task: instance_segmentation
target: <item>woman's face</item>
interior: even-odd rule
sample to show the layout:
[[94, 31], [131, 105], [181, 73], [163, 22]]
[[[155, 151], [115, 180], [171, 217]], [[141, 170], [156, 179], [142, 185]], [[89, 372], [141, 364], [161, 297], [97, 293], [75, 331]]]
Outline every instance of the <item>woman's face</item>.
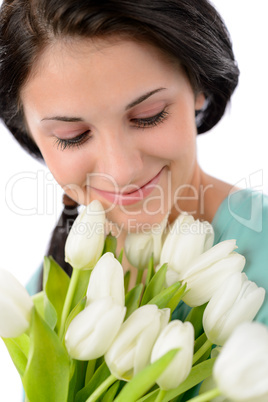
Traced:
[[68, 195], [81, 204], [87, 204], [94, 199], [100, 200], [106, 210], [108, 219], [119, 225], [120, 229], [129, 231], [142, 230], [144, 225], [159, 223], [169, 210], [180, 212], [184, 197], [193, 192], [191, 186], [195, 184], [197, 172], [195, 141], [196, 137], [195, 110], [203, 106], [203, 95], [195, 96], [186, 74], [180, 67], [166, 60], [162, 54], [152, 46], [139, 44], [131, 41], [119, 41], [111, 43], [100, 41], [81, 40], [70, 43], [59, 42], [47, 49], [34, 67], [33, 73], [22, 90], [21, 98], [29, 131], [40, 150], [48, 167], [57, 181]]

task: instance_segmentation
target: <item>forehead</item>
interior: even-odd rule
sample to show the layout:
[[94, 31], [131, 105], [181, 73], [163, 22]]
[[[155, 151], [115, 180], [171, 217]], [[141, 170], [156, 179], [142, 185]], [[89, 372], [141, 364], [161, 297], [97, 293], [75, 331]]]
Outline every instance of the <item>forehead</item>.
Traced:
[[[124, 59], [125, 64], [129, 60], [130, 65], [133, 58], [141, 55], [145, 65], [149, 57], [155, 61], [160, 61], [170, 67], [180, 69], [181, 67], [179, 60], [164, 52], [152, 44], [128, 38], [124, 38], [116, 36], [107, 38], [67, 38], [56, 40], [47, 46], [36, 59], [33, 65], [27, 80], [24, 86], [35, 76], [41, 74], [45, 71], [56, 71], [55, 67], [62, 70], [72, 62], [76, 61], [81, 64], [94, 64], [99, 63], [108, 64], [112, 58], [114, 64], [116, 57], [119, 65]], [[140, 61], [140, 57], [136, 59]]]
[[156, 48], [151, 45], [127, 40], [95, 40], [82, 40], [58, 41], [46, 48], [33, 67], [32, 72], [22, 90], [21, 95], [22, 103], [29, 102], [48, 107], [48, 103], [55, 104], [55, 97], [59, 97], [59, 100], [65, 99], [70, 100], [79, 94], [81, 101], [87, 102], [89, 99], [96, 104], [105, 98], [111, 102], [116, 101], [129, 102], [129, 95], [133, 96], [141, 94], [144, 88], [149, 91], [159, 85], [165, 88], [172, 79], [180, 78], [180, 67], [174, 65]]

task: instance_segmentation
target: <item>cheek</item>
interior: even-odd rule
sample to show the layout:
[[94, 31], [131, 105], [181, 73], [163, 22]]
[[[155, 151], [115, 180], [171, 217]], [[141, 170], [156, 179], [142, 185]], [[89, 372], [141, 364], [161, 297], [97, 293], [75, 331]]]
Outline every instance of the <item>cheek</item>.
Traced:
[[85, 182], [87, 173], [90, 173], [90, 167], [88, 163], [86, 163], [85, 157], [82, 157], [78, 150], [71, 150], [67, 149], [62, 151], [56, 149], [54, 150], [43, 148], [41, 151], [47, 166], [50, 171], [55, 179], [62, 188], [66, 187], [72, 188], [77, 187], [82, 187]]
[[184, 158], [192, 158], [195, 152], [196, 134], [196, 129], [195, 125], [183, 118], [181, 119], [177, 119], [169, 124], [163, 129], [159, 133], [159, 135], [155, 136], [153, 148], [156, 153], [164, 158], [172, 161], [178, 160]]

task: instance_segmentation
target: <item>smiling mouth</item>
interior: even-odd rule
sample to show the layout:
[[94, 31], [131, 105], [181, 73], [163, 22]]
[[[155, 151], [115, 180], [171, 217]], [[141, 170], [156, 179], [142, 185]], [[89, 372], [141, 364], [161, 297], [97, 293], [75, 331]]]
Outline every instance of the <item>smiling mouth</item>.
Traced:
[[114, 204], [119, 205], [129, 205], [134, 204], [142, 200], [148, 196], [154, 189], [157, 185], [159, 181], [162, 172], [164, 168], [162, 168], [156, 176], [144, 185], [129, 192], [123, 192], [125, 193], [117, 192], [113, 192], [101, 190], [91, 186], [89, 187], [108, 201]]

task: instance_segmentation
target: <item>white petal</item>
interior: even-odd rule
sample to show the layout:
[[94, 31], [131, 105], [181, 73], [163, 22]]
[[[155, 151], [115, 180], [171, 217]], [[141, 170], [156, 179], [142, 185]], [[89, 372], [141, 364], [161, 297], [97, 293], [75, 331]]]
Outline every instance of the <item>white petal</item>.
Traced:
[[79, 360], [90, 360], [99, 357], [105, 353], [117, 334], [123, 321], [126, 309], [116, 303], [110, 298], [105, 298], [94, 302], [87, 307], [73, 319], [66, 333], [65, 342], [67, 348], [71, 356]]
[[232, 273], [236, 272], [240, 272], [243, 270], [245, 263], [245, 258], [241, 255], [234, 252], [227, 257], [216, 262], [207, 268], [193, 274], [185, 277], [185, 282], [187, 282], [187, 288], [189, 291], [183, 298], [184, 302], [190, 306], [196, 306], [201, 305], [209, 301], [213, 295], [221, 285]]
[[255, 322], [240, 324], [234, 331], [223, 347], [221, 352], [216, 361], [213, 370], [213, 376], [218, 386], [223, 394], [236, 401], [244, 401], [253, 400], [258, 402], [268, 400], [268, 358], [268, 330], [266, 326]]
[[213, 247], [199, 256], [191, 265], [187, 271], [186, 274], [188, 276], [192, 275], [197, 272], [198, 272], [220, 260], [227, 257], [235, 248], [237, 248], [236, 244], [236, 240], [226, 240], [217, 244]]
[[122, 306], [124, 306], [125, 299], [124, 292], [124, 275], [122, 266], [112, 253], [105, 253], [99, 260], [92, 271], [87, 292], [87, 304], [91, 303], [92, 301], [107, 297], [112, 297], [113, 300]]
[[26, 290], [20, 282], [9, 272], [5, 270], [0, 270], [0, 336], [7, 337], [17, 337], [26, 331], [30, 324], [31, 310], [32, 312], [33, 304], [31, 298]]

